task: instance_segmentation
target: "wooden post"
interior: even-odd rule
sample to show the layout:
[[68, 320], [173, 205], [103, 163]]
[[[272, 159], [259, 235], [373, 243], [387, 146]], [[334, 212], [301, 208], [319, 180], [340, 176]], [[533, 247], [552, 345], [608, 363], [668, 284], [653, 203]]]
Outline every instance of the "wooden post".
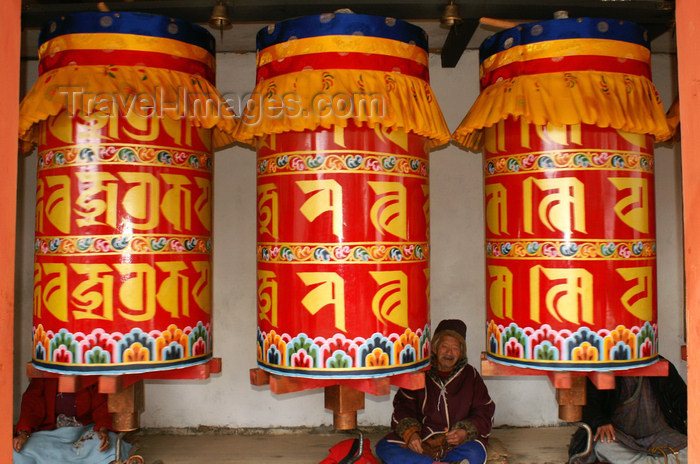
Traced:
[[139, 418], [140, 414], [144, 409], [144, 385], [143, 380], [139, 380], [128, 387], [115, 393], [108, 394], [108, 411], [113, 414], [113, 428], [117, 431], [131, 431], [139, 428]]
[[0, 220], [0, 261], [3, 265], [0, 271], [0, 348], [0, 390], [2, 394], [0, 402], [0, 434], [6, 444], [0, 447], [0, 462], [12, 463], [12, 448], [14, 361], [13, 353], [14, 341], [14, 289], [17, 177], [18, 142], [19, 82], [21, 0], [4, 0], [0, 20], [0, 62], [4, 68], [0, 76], [0, 99], [3, 103], [0, 131], [0, 144], [4, 158], [2, 183], [0, 181], [0, 196], [3, 200], [3, 208]]
[[694, 364], [700, 360], [700, 232], [700, 183], [697, 179], [700, 175], [700, 130], [700, 114], [697, 109], [700, 105], [700, 62], [697, 58], [697, 40], [700, 29], [700, 3], [696, 0], [677, 0], [676, 5], [676, 36], [678, 63], [678, 77], [680, 108], [680, 123], [682, 154], [684, 239], [685, 251], [687, 350], [688, 368], [687, 372], [688, 388], [688, 462], [697, 462], [700, 458], [700, 373]]
[[571, 388], [557, 388], [556, 393], [557, 401], [559, 405], [559, 419], [569, 422], [580, 422], [582, 419], [582, 411], [583, 407], [586, 403], [586, 377], [582, 376], [573, 376], [571, 379]]
[[270, 390], [276, 394], [283, 394], [312, 389], [325, 388], [325, 407], [334, 411], [334, 429], [339, 430], [352, 430], [357, 428], [357, 410], [364, 409], [364, 393], [378, 396], [390, 394], [392, 385], [411, 390], [423, 389], [425, 385], [425, 372], [421, 371], [394, 375], [389, 377], [364, 379], [311, 379], [271, 374], [259, 368], [252, 368], [249, 373], [251, 385], [258, 386], [269, 385]]
[[333, 410], [334, 422], [334, 428], [337, 430], [352, 430], [357, 428], [357, 411], [364, 408], [364, 393], [358, 390], [342, 385], [325, 386], [325, 408]]

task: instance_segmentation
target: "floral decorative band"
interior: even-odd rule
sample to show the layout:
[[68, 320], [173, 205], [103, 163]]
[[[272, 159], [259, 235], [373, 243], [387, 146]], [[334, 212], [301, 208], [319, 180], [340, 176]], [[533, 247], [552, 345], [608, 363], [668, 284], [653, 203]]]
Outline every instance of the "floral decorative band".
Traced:
[[72, 165], [103, 164], [144, 164], [154, 166], [170, 166], [180, 168], [208, 171], [212, 171], [212, 162], [210, 153], [180, 150], [169, 147], [157, 147], [146, 145], [137, 145], [129, 144], [125, 145], [115, 144], [105, 145], [92, 144], [83, 146], [77, 145], [51, 149], [38, 153], [38, 169], [45, 169]]
[[486, 245], [486, 253], [488, 257], [517, 259], [522, 258], [575, 259], [602, 259], [606, 260], [617, 259], [654, 259], [656, 255], [656, 240], [623, 241], [597, 240], [557, 240], [545, 239], [543, 240], [513, 240], [509, 241], [487, 240]]
[[193, 327], [189, 326], [181, 328], [172, 323], [162, 330], [153, 329], [147, 332], [136, 326], [126, 333], [116, 332], [108, 332], [101, 328], [96, 328], [89, 333], [75, 332], [63, 328], [55, 333], [50, 330], [46, 331], [41, 323], [33, 328], [33, 362], [41, 367], [68, 373], [82, 373], [89, 372], [102, 373], [115, 370], [126, 370], [132, 372], [136, 369], [146, 371], [162, 368], [170, 368], [199, 359], [203, 362], [212, 354], [212, 336], [210, 323], [204, 324], [200, 321]]
[[35, 237], [35, 254], [40, 255], [97, 255], [126, 253], [131, 254], [170, 253], [185, 253], [210, 254], [212, 246], [212, 237], [179, 236], [140, 235], [120, 236], [110, 236]]
[[656, 358], [658, 351], [658, 325], [645, 322], [641, 327], [635, 326], [628, 328], [620, 324], [613, 330], [602, 329], [595, 331], [583, 325], [574, 331], [568, 329], [554, 330], [546, 323], [538, 328], [530, 327], [521, 327], [515, 323], [504, 326], [492, 320], [487, 323], [487, 347], [489, 355], [505, 362], [554, 367], [561, 363], [568, 363], [576, 368], [607, 367], [612, 369], [617, 361], [619, 368], [631, 368], [629, 361], [644, 361], [651, 362]]
[[415, 243], [409, 243], [403, 242], [391, 244], [385, 243], [363, 244], [359, 245], [343, 243], [335, 244], [258, 244], [257, 257], [259, 261], [275, 263], [291, 263], [298, 262], [311, 263], [338, 262], [349, 263], [353, 262], [358, 263], [396, 262], [420, 262], [429, 260], [429, 242]]
[[511, 173], [549, 171], [553, 169], [581, 169], [585, 170], [606, 169], [622, 170], [638, 172], [654, 172], [654, 158], [653, 154], [592, 150], [576, 150], [570, 151], [559, 150], [545, 153], [528, 153], [513, 155], [489, 157], [485, 160], [484, 169], [486, 176]]
[[430, 329], [427, 324], [423, 329], [412, 330], [407, 328], [404, 333], [393, 333], [386, 335], [375, 333], [366, 338], [361, 336], [350, 339], [340, 332], [330, 337], [312, 337], [303, 332], [293, 336], [285, 333], [279, 335], [273, 330], [268, 333], [257, 328], [257, 348], [258, 362], [262, 368], [291, 370], [303, 376], [320, 378], [335, 377], [365, 377], [368, 370], [384, 371], [384, 375], [393, 370], [404, 370], [408, 368], [420, 369], [430, 359]]
[[304, 172], [343, 171], [363, 173], [389, 173], [427, 177], [429, 172], [427, 162], [425, 158], [395, 154], [377, 153], [371, 153], [359, 151], [345, 151], [341, 152], [316, 152], [313, 156], [291, 153], [280, 154], [258, 159], [257, 168], [259, 176], [263, 176], [293, 172]]

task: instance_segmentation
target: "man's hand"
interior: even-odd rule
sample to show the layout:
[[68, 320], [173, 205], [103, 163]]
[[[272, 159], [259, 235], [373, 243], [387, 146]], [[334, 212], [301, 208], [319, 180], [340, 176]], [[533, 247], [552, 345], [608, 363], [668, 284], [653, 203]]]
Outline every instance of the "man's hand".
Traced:
[[598, 428], [594, 437], [594, 441], [598, 441], [610, 443], [612, 441], [616, 441], [616, 437], [614, 428], [612, 424], [608, 424], [598, 427]]
[[13, 438], [13, 449], [17, 452], [19, 452], [29, 438], [29, 434], [25, 431], [23, 431], [19, 433]]
[[466, 440], [467, 434], [466, 430], [460, 429], [456, 429], [449, 431], [446, 435], [447, 443], [453, 446], [457, 446], [461, 444]]
[[423, 449], [422, 448], [422, 441], [418, 433], [413, 433], [409, 439], [408, 438], [407, 444], [408, 448], [415, 452], [419, 454], [422, 454]]
[[105, 427], [101, 427], [98, 431], [97, 435], [100, 440], [100, 444], [99, 451], [102, 452], [106, 451], [109, 447], [110, 446], [108, 429]]

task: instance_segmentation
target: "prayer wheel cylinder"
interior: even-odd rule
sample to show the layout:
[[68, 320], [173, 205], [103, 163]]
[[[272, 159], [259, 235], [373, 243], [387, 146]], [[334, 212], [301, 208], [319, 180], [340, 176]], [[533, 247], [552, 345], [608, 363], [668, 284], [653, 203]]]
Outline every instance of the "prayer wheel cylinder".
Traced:
[[[365, 378], [386, 376], [420, 369], [429, 363], [429, 323], [428, 160], [431, 131], [414, 130], [410, 125], [387, 127], [374, 111], [385, 112], [389, 118], [399, 118], [396, 100], [411, 110], [415, 91], [430, 108], [436, 108], [427, 81], [427, 42], [423, 30], [396, 19], [352, 14], [332, 14], [289, 20], [261, 30], [258, 36], [258, 112], [244, 113], [241, 127], [249, 123], [251, 132], [263, 131], [257, 138], [258, 277], [258, 366], [268, 371], [283, 375], [312, 378]], [[283, 101], [286, 129], [280, 129], [270, 111], [272, 101]], [[261, 115], [269, 131], [255, 127]], [[435, 123], [444, 124], [440, 111]]]
[[212, 355], [211, 307], [212, 199], [212, 131], [193, 116], [186, 104], [196, 91], [212, 94], [214, 70], [214, 39], [205, 29], [177, 19], [133, 13], [87, 13], [66, 16], [49, 22], [42, 30], [40, 41], [40, 74], [37, 83], [23, 103], [23, 118], [29, 118], [43, 105], [57, 104], [45, 112], [49, 115], [38, 122], [38, 158], [34, 284], [33, 364], [42, 369], [67, 374], [119, 374], [176, 368], [206, 362]]
[[[627, 368], [654, 362], [658, 350], [657, 331], [653, 138], [585, 124], [561, 127], [529, 125], [509, 119], [486, 132], [484, 166], [485, 186], [488, 352], [491, 359], [524, 366], [562, 369], [587, 368], [604, 369]], [[498, 130], [504, 130], [504, 150], [499, 152], [496, 139]]]
[[505, 364], [552, 370], [603, 370], [624, 369], [655, 363], [658, 351], [654, 185], [653, 129], [664, 114], [651, 80], [648, 43], [645, 30], [632, 23], [583, 17], [528, 24], [496, 34], [481, 45], [481, 95], [455, 136], [466, 142], [470, 136], [464, 129], [489, 108], [501, 116], [484, 124], [481, 133], [484, 155], [487, 329], [487, 351], [489, 359]]

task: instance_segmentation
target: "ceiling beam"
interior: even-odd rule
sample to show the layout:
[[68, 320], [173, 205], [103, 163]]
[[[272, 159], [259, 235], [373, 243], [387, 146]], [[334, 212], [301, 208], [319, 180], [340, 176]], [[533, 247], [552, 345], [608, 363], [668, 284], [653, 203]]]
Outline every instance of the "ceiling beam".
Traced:
[[456, 66], [466, 48], [476, 29], [479, 25], [479, 20], [468, 19], [461, 23], [452, 26], [441, 50], [441, 63], [443, 68], [452, 68]]
[[[567, 9], [572, 17], [581, 16], [616, 18], [642, 23], [663, 24], [673, 19], [674, 1], [669, 0], [491, 0], [457, 0], [464, 20], [492, 17], [501, 19], [516, 18], [526, 20], [538, 20], [551, 19], [554, 11]], [[334, 11], [338, 6], [337, 0], [225, 0], [228, 5], [229, 16], [234, 23], [257, 22], [267, 23], [280, 21], [288, 18]], [[406, 20], [439, 19], [447, 0], [350, 0], [343, 5], [357, 13], [398, 17]], [[113, 11], [136, 11], [182, 18], [198, 24], [207, 21], [216, 0], [149, 0], [115, 1], [105, 0], [106, 5]], [[22, 27], [39, 27], [51, 19], [66, 14], [97, 10], [97, 0], [23, 0]]]

